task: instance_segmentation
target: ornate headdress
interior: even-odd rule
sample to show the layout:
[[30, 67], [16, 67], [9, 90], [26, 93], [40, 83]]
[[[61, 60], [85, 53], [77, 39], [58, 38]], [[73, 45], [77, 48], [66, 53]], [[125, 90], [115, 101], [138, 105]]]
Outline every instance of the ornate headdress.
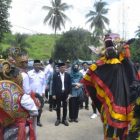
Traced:
[[21, 62], [25, 62], [28, 61], [28, 55], [26, 51], [19, 48], [13, 48], [15, 47], [9, 49], [8, 58], [9, 56], [9, 58], [14, 60], [16, 62], [14, 62], [16, 66], [20, 67], [21, 66]]

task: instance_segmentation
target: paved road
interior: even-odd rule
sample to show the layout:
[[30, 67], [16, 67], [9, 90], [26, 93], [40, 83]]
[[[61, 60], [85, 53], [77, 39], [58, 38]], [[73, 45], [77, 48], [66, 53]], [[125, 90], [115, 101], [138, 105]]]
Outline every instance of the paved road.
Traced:
[[80, 110], [79, 117], [79, 122], [77, 123], [71, 122], [73, 123], [68, 123], [70, 124], [68, 127], [61, 124], [59, 126], [55, 126], [54, 124], [56, 120], [56, 113], [55, 111], [51, 112], [48, 111], [48, 104], [45, 104], [43, 112], [41, 121], [43, 125], [43, 127], [37, 127], [37, 134], [38, 140], [103, 140], [103, 133], [101, 121], [99, 115], [98, 117], [94, 119], [90, 119], [90, 114], [91, 116], [92, 112], [91, 106], [89, 110], [85, 110], [85, 109]]

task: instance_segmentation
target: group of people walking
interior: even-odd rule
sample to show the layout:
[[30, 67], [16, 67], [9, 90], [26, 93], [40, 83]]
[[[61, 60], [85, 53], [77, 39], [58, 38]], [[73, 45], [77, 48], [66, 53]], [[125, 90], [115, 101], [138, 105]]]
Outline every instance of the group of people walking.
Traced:
[[[78, 122], [78, 116], [80, 104], [81, 102], [80, 98], [82, 95], [84, 99], [85, 96], [83, 95], [85, 94], [83, 88], [84, 90], [83, 84], [79, 82], [82, 80], [83, 76], [83, 74], [79, 71], [80, 69], [78, 64], [76, 63], [74, 63], [71, 67], [67, 67], [68, 64], [65, 64], [70, 62], [66, 61], [66, 63], [60, 62], [62, 63], [58, 63], [59, 71], [51, 71], [50, 73], [50, 77], [52, 78], [48, 78], [52, 81], [48, 81], [49, 93], [50, 94], [49, 99], [50, 99], [49, 102], [50, 105], [49, 110], [52, 111], [52, 107], [55, 106], [56, 108], [57, 119], [55, 123], [56, 127], [57, 126], [62, 122], [64, 125], [68, 126], [69, 124], [67, 120], [67, 105], [69, 109], [69, 122]], [[61, 115], [61, 106], [63, 108], [63, 112]]]

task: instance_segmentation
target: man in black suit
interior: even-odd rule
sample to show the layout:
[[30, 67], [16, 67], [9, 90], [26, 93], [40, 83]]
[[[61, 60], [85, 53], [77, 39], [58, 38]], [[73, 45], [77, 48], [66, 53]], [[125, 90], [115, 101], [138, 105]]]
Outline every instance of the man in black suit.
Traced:
[[52, 88], [52, 96], [54, 100], [55, 98], [57, 106], [56, 112], [57, 114], [57, 121], [55, 123], [56, 127], [57, 126], [60, 124], [61, 120], [61, 103], [62, 101], [63, 111], [62, 123], [67, 126], [69, 125], [66, 119], [67, 113], [67, 101], [70, 96], [71, 92], [71, 87], [72, 87], [71, 83], [71, 79], [69, 74], [65, 72], [65, 63], [59, 63], [59, 72], [55, 73], [54, 73], [53, 77]]

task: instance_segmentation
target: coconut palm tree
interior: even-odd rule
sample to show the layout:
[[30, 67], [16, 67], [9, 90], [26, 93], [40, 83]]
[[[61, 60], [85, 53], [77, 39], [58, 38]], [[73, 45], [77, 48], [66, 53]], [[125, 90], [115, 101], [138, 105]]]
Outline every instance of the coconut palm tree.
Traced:
[[65, 24], [66, 20], [70, 20], [64, 13], [64, 11], [68, 10], [68, 9], [73, 7], [70, 5], [65, 4], [67, 3], [62, 3], [61, 0], [52, 0], [51, 3], [51, 7], [49, 6], [44, 6], [41, 8], [48, 11], [48, 13], [45, 18], [44, 20], [44, 24], [46, 24], [48, 22], [49, 25], [52, 26], [53, 30], [54, 29], [56, 35], [56, 32], [58, 29], [61, 30], [61, 26], [63, 26], [65, 29]]
[[138, 28], [135, 32], [137, 37], [138, 36], [140, 39], [140, 26], [138, 26]]
[[108, 4], [107, 3], [100, 0], [99, 2], [94, 2], [96, 3], [92, 6], [96, 9], [93, 11], [94, 10], [90, 10], [88, 14], [86, 14], [86, 18], [88, 18], [87, 22], [85, 23], [90, 23], [90, 27], [91, 29], [94, 28], [93, 34], [99, 36], [103, 36], [105, 32], [106, 28], [106, 25], [110, 24], [109, 23], [109, 19], [106, 17], [105, 16], [108, 12], [109, 9], [104, 7]]
[[15, 40], [11, 40], [10, 42], [11, 46], [18, 47], [22, 49], [31, 47], [26, 41], [26, 40], [28, 36], [29, 35], [24, 34], [20, 34], [18, 32], [15, 36]]

